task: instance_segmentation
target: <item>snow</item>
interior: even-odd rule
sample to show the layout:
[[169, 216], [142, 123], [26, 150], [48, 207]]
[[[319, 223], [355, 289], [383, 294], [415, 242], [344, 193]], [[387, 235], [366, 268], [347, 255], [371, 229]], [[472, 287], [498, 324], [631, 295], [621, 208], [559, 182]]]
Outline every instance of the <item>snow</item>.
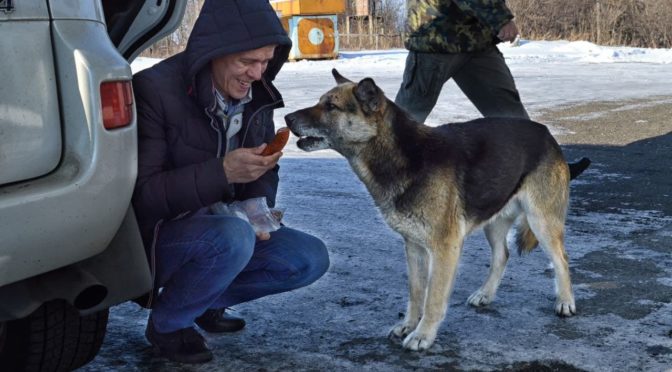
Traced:
[[517, 48], [509, 44], [505, 44], [499, 48], [509, 60], [529, 60], [544, 59], [551, 61], [573, 62], [584, 63], [600, 63], [604, 64], [615, 63], [643, 63], [666, 64], [672, 63], [672, 49], [650, 49], [642, 48], [601, 46], [585, 41], [570, 42], [566, 41], [529, 41], [523, 40]]
[[[506, 42], [499, 46], [514, 77], [523, 102], [533, 119], [542, 112], [551, 108], [589, 101], [608, 101], [660, 96], [672, 96], [672, 49], [656, 49], [600, 46], [586, 41], [543, 41], [521, 40], [516, 47]], [[330, 70], [334, 67], [345, 76], [353, 80], [372, 77], [390, 99], [394, 99], [402, 77], [407, 51], [402, 49], [376, 51], [341, 51], [338, 60], [304, 60], [286, 63], [274, 82], [284, 97], [286, 108], [276, 110], [274, 119], [276, 127], [284, 126], [284, 114], [315, 104], [320, 96], [335, 85]], [[481, 116], [451, 80], [445, 86], [434, 110], [427, 120], [427, 125], [436, 125], [448, 122], [464, 121]], [[334, 152], [329, 150], [306, 153], [295, 147], [296, 138], [292, 137], [285, 151], [285, 157], [341, 157]], [[153, 65], [160, 60], [140, 57], [133, 62], [132, 69], [136, 72]], [[580, 117], [576, 120], [587, 120], [591, 117]], [[552, 132], [558, 134], [557, 128], [551, 128]]]

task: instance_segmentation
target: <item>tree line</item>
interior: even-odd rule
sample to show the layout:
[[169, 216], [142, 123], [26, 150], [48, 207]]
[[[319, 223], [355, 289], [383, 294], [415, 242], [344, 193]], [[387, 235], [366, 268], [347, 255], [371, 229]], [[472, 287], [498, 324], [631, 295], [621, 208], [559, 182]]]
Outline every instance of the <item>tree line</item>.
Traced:
[[620, 45], [657, 48], [672, 48], [672, 0], [507, 0], [507, 4], [515, 14], [515, 20], [524, 39], [546, 39], [585, 40], [604, 45]]
[[[537, 40], [584, 40], [603, 45], [620, 45], [640, 47], [663, 48], [672, 48], [672, 0], [507, 0], [507, 4], [514, 14], [516, 22], [523, 38]], [[372, 15], [373, 23], [365, 22], [360, 19], [350, 21], [351, 33], [361, 36], [343, 37], [341, 41], [341, 49], [367, 49], [401, 47], [404, 33], [405, 0], [369, 0], [374, 2], [370, 8], [377, 13]], [[149, 49], [143, 53], [144, 56], [165, 57], [176, 53], [184, 49], [190, 32], [204, 0], [189, 0], [182, 24], [174, 33], [156, 43]], [[345, 31], [345, 15], [339, 15], [339, 30]], [[347, 0], [347, 12], [352, 12], [355, 2], [360, 0]], [[368, 29], [372, 24], [373, 30]], [[371, 34], [379, 36], [374, 38]]]

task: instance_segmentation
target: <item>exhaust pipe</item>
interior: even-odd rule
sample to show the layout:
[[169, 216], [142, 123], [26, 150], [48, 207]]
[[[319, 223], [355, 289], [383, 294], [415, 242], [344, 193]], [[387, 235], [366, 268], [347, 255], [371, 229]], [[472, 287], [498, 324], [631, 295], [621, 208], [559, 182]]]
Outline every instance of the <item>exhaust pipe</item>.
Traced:
[[106, 287], [99, 283], [93, 284], [85, 288], [76, 296], [72, 302], [72, 305], [78, 310], [86, 310], [94, 307], [103, 302], [103, 301], [107, 295], [108, 291]]
[[74, 265], [42, 274], [32, 278], [0, 287], [0, 322], [7, 320], [23, 318], [31, 313], [44, 303], [52, 300], [63, 299], [79, 312], [94, 308], [107, 299], [108, 295], [108, 288], [89, 272], [78, 265]]
[[40, 303], [55, 299], [64, 299], [76, 309], [80, 311], [92, 308], [99, 304], [104, 300], [108, 293], [107, 288], [88, 272], [77, 266], [72, 266], [67, 268], [57, 270], [49, 273], [48, 275], [42, 276], [33, 284], [33, 298]]

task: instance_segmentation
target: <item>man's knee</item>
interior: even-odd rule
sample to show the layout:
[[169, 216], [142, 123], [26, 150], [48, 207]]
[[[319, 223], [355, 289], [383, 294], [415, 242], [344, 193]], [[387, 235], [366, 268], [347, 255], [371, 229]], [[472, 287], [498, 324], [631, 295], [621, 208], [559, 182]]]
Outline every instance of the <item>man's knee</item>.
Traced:
[[412, 119], [420, 123], [424, 123], [436, 104], [440, 90], [439, 93], [415, 93], [402, 87], [401, 87], [395, 98], [395, 104], [409, 114]]
[[283, 252], [281, 261], [285, 262], [287, 266], [290, 281], [295, 283], [297, 287], [305, 286], [320, 278], [327, 270], [330, 264], [329, 256], [327, 248], [324, 242], [318, 238], [309, 234], [297, 230], [289, 229], [283, 229], [281, 237], [283, 244], [282, 250]]
[[326, 246], [324, 242], [316, 237], [310, 236], [312, 241], [309, 245], [306, 250], [309, 254], [307, 259], [308, 271], [312, 272], [316, 277], [316, 279], [322, 276], [329, 269], [330, 261], [328, 251]]
[[407, 113], [409, 114], [412, 119], [418, 122], [423, 123], [433, 108], [434, 105], [430, 102], [418, 97], [412, 98], [410, 93], [406, 91], [402, 92], [401, 88], [397, 95], [395, 99], [395, 104], [401, 108]]
[[296, 279], [301, 282], [300, 286], [305, 286], [315, 281], [324, 275], [329, 268], [330, 262], [328, 251], [326, 246], [322, 240], [308, 234], [304, 239], [303, 244], [297, 249], [295, 257], [295, 264], [298, 269], [298, 274]]
[[228, 218], [225, 223], [216, 224], [212, 227], [210, 244], [212, 244], [213, 252], [208, 252], [212, 257], [233, 269], [237, 268], [241, 270], [247, 265], [253, 255], [256, 238], [256, 234], [250, 224], [246, 221], [236, 218]]

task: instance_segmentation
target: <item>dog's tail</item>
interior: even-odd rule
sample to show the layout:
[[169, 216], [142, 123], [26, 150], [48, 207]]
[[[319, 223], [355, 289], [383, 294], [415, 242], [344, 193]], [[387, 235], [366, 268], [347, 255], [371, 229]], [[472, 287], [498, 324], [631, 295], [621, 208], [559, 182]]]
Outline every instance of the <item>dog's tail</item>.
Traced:
[[538, 246], [538, 240], [532, 231], [527, 220], [527, 216], [523, 214], [519, 224], [517, 225], [515, 235], [515, 240], [518, 250], [518, 254], [521, 255], [530, 253], [534, 248]]
[[570, 180], [572, 180], [579, 176], [581, 174], [588, 168], [591, 163], [590, 159], [586, 157], [581, 158], [578, 162], [572, 163], [568, 163], [569, 168], [570, 172]]

